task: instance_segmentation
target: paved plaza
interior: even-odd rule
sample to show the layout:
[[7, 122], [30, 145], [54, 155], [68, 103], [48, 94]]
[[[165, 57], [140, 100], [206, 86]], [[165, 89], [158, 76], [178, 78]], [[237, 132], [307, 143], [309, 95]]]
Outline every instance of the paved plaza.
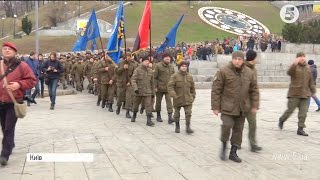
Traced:
[[[244, 129], [242, 149], [238, 151], [239, 157], [243, 159], [243, 163], [238, 164], [229, 160], [224, 162], [218, 158], [221, 143], [219, 139], [221, 120], [211, 112], [210, 89], [198, 90], [193, 110], [191, 126], [196, 132], [189, 136], [185, 132], [184, 116], [182, 114], [182, 126], [180, 134], [174, 133], [174, 125], [167, 124], [167, 116], [165, 111], [161, 112], [164, 122], [156, 122], [154, 127], [146, 127], [146, 116], [139, 114], [135, 123], [131, 123], [130, 119], [126, 119], [124, 110], [118, 115], [96, 106], [96, 96], [90, 95], [84, 92], [73, 95], [58, 96], [55, 111], [49, 110], [50, 103], [48, 97], [37, 100], [38, 104], [28, 108], [28, 114], [26, 118], [18, 120], [15, 142], [16, 146], [7, 166], [0, 168], [0, 180], [7, 180], [136, 180], [147, 180], [151, 179], [162, 180], [201, 180], [252, 179], [256, 180], [289, 179], [320, 179], [320, 159], [319, 155], [320, 145], [320, 113], [313, 111], [318, 107], [312, 102], [306, 123], [309, 137], [305, 137], [296, 135], [297, 125], [297, 112], [284, 124], [284, 128], [281, 132], [277, 126], [280, 115], [285, 111], [287, 101], [286, 97], [287, 89], [261, 89], [261, 108], [258, 114], [258, 144], [264, 148], [259, 154], [250, 152], [248, 140], [248, 128], [247, 121]], [[94, 153], [94, 162], [90, 163], [34, 162], [26, 162], [26, 153]], [[166, 110], [164, 103], [162, 109]]]

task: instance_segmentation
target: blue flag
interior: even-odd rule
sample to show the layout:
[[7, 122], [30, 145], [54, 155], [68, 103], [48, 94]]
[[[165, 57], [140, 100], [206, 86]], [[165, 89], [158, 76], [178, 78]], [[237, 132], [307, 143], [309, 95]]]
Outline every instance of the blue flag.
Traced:
[[93, 50], [97, 49], [97, 46], [95, 38], [93, 41], [92, 39], [91, 47], [91, 51], [95, 51]]
[[80, 33], [80, 36], [74, 46], [72, 50], [73, 52], [76, 51], [82, 51], [86, 50], [86, 48], [88, 41], [92, 40], [92, 41], [96, 39], [98, 37], [100, 37], [99, 27], [98, 24], [95, 11], [94, 8], [87, 24], [85, 30], [84, 28], [84, 33]]
[[163, 52], [166, 48], [167, 47], [173, 47], [175, 46], [176, 34], [178, 28], [184, 16], [183, 14], [178, 21], [166, 36], [166, 39], [165, 40], [158, 49], [157, 52], [158, 53]]
[[106, 50], [111, 59], [117, 64], [119, 63], [119, 61], [121, 53], [121, 48], [125, 34], [124, 21], [123, 2], [121, 1], [118, 8], [114, 22], [114, 23], [111, 34], [110, 35], [108, 43], [106, 47]]

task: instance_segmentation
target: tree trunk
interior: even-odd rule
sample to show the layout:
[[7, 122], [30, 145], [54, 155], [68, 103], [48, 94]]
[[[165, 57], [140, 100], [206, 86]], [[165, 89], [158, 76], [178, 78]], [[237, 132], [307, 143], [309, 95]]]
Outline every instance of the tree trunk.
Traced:
[[13, 17], [14, 11], [13, 13], [13, 9], [12, 2], [10, 1], [5, 1], [4, 4], [4, 8], [6, 16], [7, 17]]
[[26, 3], [26, 9], [28, 13], [29, 11], [29, 1], [24, 2]]

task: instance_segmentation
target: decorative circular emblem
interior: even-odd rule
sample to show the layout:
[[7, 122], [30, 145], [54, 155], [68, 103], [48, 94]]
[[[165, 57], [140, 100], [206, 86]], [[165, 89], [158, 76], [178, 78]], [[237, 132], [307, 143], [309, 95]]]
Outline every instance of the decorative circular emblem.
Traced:
[[248, 36], [267, 33], [267, 34], [271, 34], [270, 33], [269, 29], [260, 22], [253, 18], [249, 16], [239, 12], [232, 10], [219, 7], [203, 7], [198, 10], [198, 14], [203, 21], [212, 26], [221, 30], [238, 35], [247, 36]]
[[87, 37], [90, 38], [92, 36], [93, 32], [93, 23], [91, 23], [88, 28], [87, 30], [88, 32], [87, 33]]

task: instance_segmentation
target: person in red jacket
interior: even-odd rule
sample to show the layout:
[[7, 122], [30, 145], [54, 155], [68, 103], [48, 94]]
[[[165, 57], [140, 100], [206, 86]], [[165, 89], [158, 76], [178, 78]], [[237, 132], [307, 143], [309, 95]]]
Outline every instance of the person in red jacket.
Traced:
[[[7, 165], [9, 158], [15, 145], [14, 143], [15, 129], [17, 119], [14, 108], [14, 104], [7, 91], [11, 91], [14, 97], [18, 103], [23, 103], [24, 96], [24, 92], [28, 89], [30, 89], [36, 85], [37, 80], [33, 72], [29, 66], [24, 62], [20, 61], [20, 59], [16, 58], [17, 51], [17, 47], [13, 43], [9, 42], [4, 42], [2, 49], [2, 53], [4, 64], [4, 72], [0, 71], [1, 76], [0, 81], [0, 114], [1, 126], [3, 135], [2, 144], [2, 149], [0, 159], [0, 163], [2, 166]], [[4, 85], [3, 74], [8, 71], [10, 73], [6, 75], [7, 82], [7, 86]], [[12, 68], [17, 67], [11, 72], [7, 70]]]

